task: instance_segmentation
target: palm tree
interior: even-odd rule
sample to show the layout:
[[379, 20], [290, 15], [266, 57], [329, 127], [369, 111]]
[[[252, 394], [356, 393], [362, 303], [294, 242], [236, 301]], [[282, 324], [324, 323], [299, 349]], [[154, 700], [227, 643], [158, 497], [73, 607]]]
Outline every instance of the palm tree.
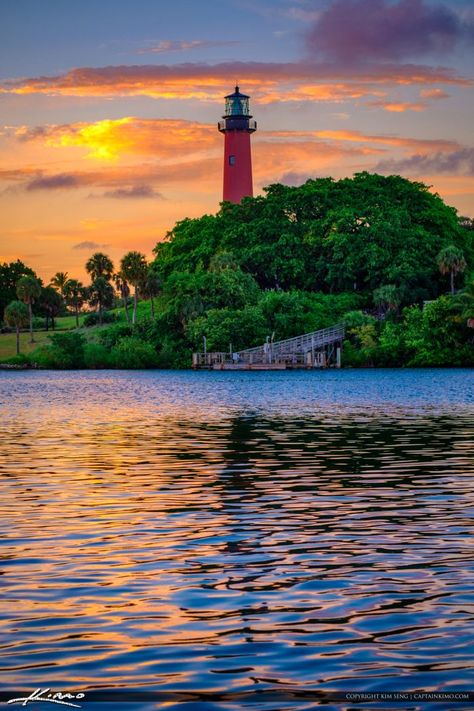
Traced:
[[68, 279], [64, 287], [64, 295], [66, 303], [69, 307], [73, 308], [76, 319], [76, 328], [79, 328], [79, 311], [82, 306], [86, 298], [85, 289], [82, 283], [75, 279]]
[[20, 355], [20, 328], [26, 326], [29, 320], [28, 310], [24, 302], [16, 300], [7, 305], [4, 312], [4, 320], [7, 325], [16, 329], [16, 354]]
[[130, 251], [121, 259], [121, 272], [125, 280], [134, 286], [134, 305], [132, 319], [132, 324], [136, 324], [136, 316], [139, 286], [145, 279], [147, 272], [147, 264], [146, 257], [142, 254], [136, 251]]
[[88, 290], [88, 295], [90, 303], [93, 307], [97, 306], [99, 315], [99, 325], [102, 325], [103, 320], [102, 319], [103, 309], [112, 306], [114, 295], [113, 286], [107, 281], [105, 277], [101, 276], [95, 279]]
[[453, 309], [460, 313], [461, 318], [466, 321], [466, 325], [470, 328], [474, 328], [474, 278], [472, 278], [461, 291], [457, 293], [453, 302]]
[[378, 288], [373, 291], [373, 300], [375, 305], [381, 308], [384, 314], [389, 311], [396, 312], [401, 302], [400, 293], [399, 289], [394, 284], [387, 284]]
[[120, 295], [123, 301], [124, 307], [127, 323], [130, 323], [130, 318], [128, 310], [128, 298], [130, 294], [130, 289], [127, 282], [120, 271], [113, 276], [113, 280], [115, 284], [116, 288]]
[[188, 322], [202, 315], [205, 310], [205, 306], [200, 294], [197, 293], [184, 295], [182, 299], [177, 299], [176, 308], [177, 315], [183, 328], [185, 328]]
[[467, 265], [462, 250], [453, 245], [449, 245], [440, 251], [437, 258], [437, 261], [439, 269], [442, 274], [450, 274], [451, 282], [451, 294], [454, 295], [454, 279], [456, 274], [464, 272]]
[[161, 290], [161, 281], [159, 277], [155, 271], [150, 267], [140, 288], [144, 296], [150, 299], [151, 311], [151, 315], [153, 319], [155, 318], [154, 301], [154, 297], [158, 296]]
[[68, 272], [58, 272], [51, 278], [50, 282], [51, 286], [57, 289], [64, 299], [65, 293], [65, 286], [68, 280]]
[[103, 277], [106, 281], [110, 281], [114, 268], [111, 259], [103, 253], [97, 252], [86, 262], [86, 270], [91, 276], [92, 281], [95, 281], [98, 277]]
[[42, 288], [39, 303], [40, 307], [46, 318], [46, 329], [48, 332], [49, 324], [49, 320], [50, 318], [53, 331], [55, 326], [55, 318], [61, 311], [64, 305], [62, 296], [51, 286]]
[[30, 338], [30, 343], [34, 343], [33, 330], [33, 321], [32, 306], [36, 299], [38, 299], [41, 294], [41, 284], [39, 280], [31, 276], [23, 276], [18, 280], [16, 288], [18, 298], [28, 306]]

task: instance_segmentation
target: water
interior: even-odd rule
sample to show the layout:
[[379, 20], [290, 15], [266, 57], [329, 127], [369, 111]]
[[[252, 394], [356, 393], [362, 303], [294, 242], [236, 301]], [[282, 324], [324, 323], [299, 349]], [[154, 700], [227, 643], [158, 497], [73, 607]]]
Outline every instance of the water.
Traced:
[[[44, 372], [0, 373], [1, 576], [0, 671], [3, 690], [32, 691], [39, 687], [86, 693], [83, 709], [257, 709], [362, 708], [347, 700], [334, 701], [330, 693], [431, 690], [450, 691], [474, 690], [472, 578], [474, 375], [469, 370], [375, 371], [271, 373], [103, 372]], [[396, 708], [450, 709], [457, 705], [410, 701]], [[95, 704], [100, 692], [118, 692], [121, 703]], [[303, 698], [310, 689], [327, 695]]]

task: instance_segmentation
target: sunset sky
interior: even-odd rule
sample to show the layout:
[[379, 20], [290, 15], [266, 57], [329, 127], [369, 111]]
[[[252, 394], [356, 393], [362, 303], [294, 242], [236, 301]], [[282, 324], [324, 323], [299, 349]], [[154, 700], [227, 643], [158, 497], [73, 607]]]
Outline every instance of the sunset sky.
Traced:
[[137, 248], [151, 258], [153, 247], [179, 219], [217, 211], [222, 194], [223, 138], [215, 126], [223, 111], [223, 98], [238, 82], [242, 91], [251, 95], [251, 108], [259, 130], [252, 136], [255, 192], [276, 181], [296, 186], [310, 177], [344, 177], [362, 170], [395, 173], [426, 182], [462, 214], [474, 216], [474, 5], [471, 0], [220, 0], [134, 0], [0, 0], [0, 261], [22, 259], [46, 281], [59, 270], [84, 279], [84, 263], [93, 251], [106, 251], [117, 264], [124, 252]]

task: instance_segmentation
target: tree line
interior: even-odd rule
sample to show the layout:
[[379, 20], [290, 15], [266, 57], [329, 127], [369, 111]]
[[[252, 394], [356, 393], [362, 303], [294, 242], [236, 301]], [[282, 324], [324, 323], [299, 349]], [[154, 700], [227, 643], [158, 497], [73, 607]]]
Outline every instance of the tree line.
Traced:
[[[0, 265], [0, 304], [3, 304], [3, 319], [6, 326], [14, 329], [16, 333], [16, 353], [20, 353], [20, 330], [28, 326], [30, 334], [30, 343], [34, 343], [34, 315], [44, 316], [46, 331], [51, 323], [54, 331], [55, 318], [67, 309], [75, 315], [76, 328], [79, 328], [79, 314], [86, 304], [97, 311], [97, 323], [102, 326], [105, 310], [112, 307], [117, 292], [123, 303], [127, 323], [136, 324], [138, 294], [150, 300], [154, 311], [154, 298], [159, 294], [160, 280], [152, 265], [148, 264], [145, 255], [137, 251], [130, 251], [121, 259], [119, 271], [114, 271], [114, 264], [108, 255], [98, 252], [92, 255], [86, 263], [85, 268], [91, 278], [91, 285], [85, 285], [77, 279], [70, 278], [67, 272], [58, 271], [52, 278], [49, 285], [45, 286], [35, 272], [20, 261]], [[133, 304], [131, 317], [129, 310], [130, 287], [133, 287]]]
[[[423, 184], [398, 177], [363, 173], [337, 181], [329, 178], [310, 180], [298, 188], [272, 184], [257, 198], [246, 198], [238, 205], [223, 203], [217, 214], [179, 221], [155, 249], [155, 258], [150, 265], [137, 251], [125, 255], [116, 273], [108, 256], [98, 252], [86, 262], [91, 284], [83, 302], [96, 311], [85, 318], [108, 324], [75, 349], [85, 351], [81, 362], [90, 367], [118, 366], [127, 367], [189, 367], [192, 350], [201, 350], [205, 336], [208, 350], [226, 351], [231, 347], [237, 350], [262, 343], [273, 334], [276, 340], [327, 327], [344, 319], [349, 337], [343, 352], [345, 365], [474, 365], [474, 220], [461, 217]], [[67, 276], [58, 272], [52, 287], [76, 314], [80, 308], [81, 284], [71, 291], [66, 288]], [[124, 305], [118, 322], [109, 324], [109, 310], [115, 292]], [[137, 308], [139, 299], [151, 297], [151, 318]], [[65, 342], [55, 350], [55, 359], [42, 362], [71, 363], [71, 358], [60, 356]], [[0, 264], [0, 304], [2, 297]]]

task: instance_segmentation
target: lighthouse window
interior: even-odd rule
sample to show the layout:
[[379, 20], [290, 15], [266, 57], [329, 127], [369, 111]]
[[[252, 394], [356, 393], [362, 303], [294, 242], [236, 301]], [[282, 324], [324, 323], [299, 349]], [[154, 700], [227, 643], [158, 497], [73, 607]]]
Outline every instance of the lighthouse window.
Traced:
[[229, 158], [229, 165], [233, 166], [234, 164], [235, 166], [235, 155], [230, 155]]

